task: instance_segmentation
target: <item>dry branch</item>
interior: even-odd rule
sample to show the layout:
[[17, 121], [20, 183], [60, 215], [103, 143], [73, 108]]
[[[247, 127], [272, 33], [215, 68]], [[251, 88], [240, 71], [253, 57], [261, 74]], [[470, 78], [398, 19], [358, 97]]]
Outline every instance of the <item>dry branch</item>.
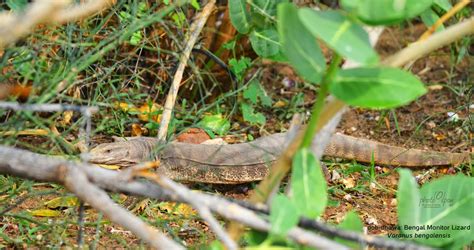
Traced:
[[70, 0], [42, 0], [40, 1], [35, 1], [27, 6], [27, 7], [22, 13], [13, 13], [5, 11], [0, 12], [0, 49], [14, 42], [30, 33], [37, 25], [42, 24], [62, 23], [79, 19], [98, 12], [115, 3], [115, 0], [90, 0], [85, 3], [70, 7]]
[[[163, 200], [171, 200], [179, 202], [185, 202], [193, 199], [194, 201], [229, 220], [235, 220], [243, 224], [261, 231], [269, 231], [271, 227], [270, 223], [260, 217], [254, 212], [227, 200], [222, 198], [191, 191], [184, 186], [165, 177], [161, 177], [162, 182], [171, 189], [163, 189], [158, 186], [148, 182], [130, 181], [128, 177], [122, 173], [114, 171], [103, 169], [92, 165], [69, 161], [59, 158], [50, 157], [34, 153], [24, 150], [0, 146], [0, 174], [10, 174], [16, 176], [39, 181], [55, 182], [65, 185], [65, 174], [74, 169], [81, 171], [91, 183], [102, 189], [111, 191]], [[347, 249], [342, 245], [317, 234], [298, 228], [294, 228], [288, 233], [288, 237], [294, 241], [301, 244], [324, 249]], [[136, 235], [145, 240], [146, 235]], [[186, 200], [181, 199], [184, 196]]]
[[183, 75], [185, 67], [189, 58], [193, 48], [201, 31], [209, 16], [214, 8], [216, 0], [210, 0], [203, 9], [196, 21], [193, 22], [190, 28], [190, 34], [187, 40], [186, 46], [180, 58], [178, 67], [175, 74], [168, 94], [165, 103], [158, 133], [158, 138], [163, 141], [167, 139], [166, 138], [169, 123], [171, 119], [171, 115], [175, 104], [176, 99]]
[[184, 249], [184, 248], [170, 239], [153, 227], [150, 226], [131, 213], [127, 210], [121, 207], [112, 200], [105, 191], [97, 187], [89, 181], [85, 173], [79, 168], [59, 166], [59, 171], [64, 173], [63, 183], [70, 191], [74, 193], [83, 201], [88, 203], [93, 207], [102, 213], [112, 221], [120, 225], [129, 230], [157, 249]]

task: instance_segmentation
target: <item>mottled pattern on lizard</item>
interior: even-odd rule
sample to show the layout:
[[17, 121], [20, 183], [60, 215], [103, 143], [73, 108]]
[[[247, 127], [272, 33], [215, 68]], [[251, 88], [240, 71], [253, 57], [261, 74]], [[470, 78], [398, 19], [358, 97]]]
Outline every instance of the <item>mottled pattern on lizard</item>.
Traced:
[[[143, 137], [130, 138], [126, 141], [101, 144], [91, 150], [91, 156], [90, 163], [111, 164], [123, 166], [130, 166], [147, 160], [160, 159], [161, 163], [158, 171], [177, 181], [231, 184], [250, 182], [260, 180], [268, 173], [268, 168], [284, 149], [285, 133], [280, 133], [269, 136], [263, 137], [251, 142], [238, 144], [222, 145], [191, 144], [174, 142], [156, 148], [158, 142], [157, 138]], [[384, 144], [373, 141], [340, 134], [334, 134], [324, 153], [327, 156], [356, 160], [360, 162], [370, 163], [373, 159], [376, 164], [394, 166], [417, 167], [457, 165], [469, 162], [471, 157], [469, 153], [450, 153], [403, 148]]]

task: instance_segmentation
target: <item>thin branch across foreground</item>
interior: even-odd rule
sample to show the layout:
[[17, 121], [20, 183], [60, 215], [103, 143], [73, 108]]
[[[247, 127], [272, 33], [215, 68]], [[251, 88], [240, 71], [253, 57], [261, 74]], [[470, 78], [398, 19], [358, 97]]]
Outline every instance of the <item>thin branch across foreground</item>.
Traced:
[[[156, 184], [145, 181], [130, 179], [134, 175], [129, 171], [119, 172], [100, 168], [96, 166], [38, 154], [25, 150], [0, 145], [0, 174], [8, 174], [33, 180], [58, 183], [64, 185], [72, 192], [96, 209], [102, 212], [112, 221], [126, 228], [145, 241], [153, 247], [164, 249], [179, 249], [183, 247], [168, 238], [158, 230], [146, 224], [128, 211], [113, 202], [104, 190], [137, 196], [188, 203], [192, 205], [199, 204], [200, 209], [205, 208], [229, 220], [237, 221], [242, 224], [260, 231], [268, 232], [271, 227], [268, 221], [254, 211], [222, 197], [210, 195], [189, 190], [188, 188], [165, 177], [160, 176]], [[347, 247], [327, 238], [310, 231], [297, 227], [289, 231], [287, 237], [300, 244], [323, 249], [348, 249]], [[422, 247], [407, 243], [402, 243], [378, 237], [376, 242], [373, 236], [369, 237], [353, 233], [348, 237], [352, 240], [356, 239], [361, 243], [368, 243], [372, 245], [391, 247], [395, 246], [414, 249], [424, 249]]]

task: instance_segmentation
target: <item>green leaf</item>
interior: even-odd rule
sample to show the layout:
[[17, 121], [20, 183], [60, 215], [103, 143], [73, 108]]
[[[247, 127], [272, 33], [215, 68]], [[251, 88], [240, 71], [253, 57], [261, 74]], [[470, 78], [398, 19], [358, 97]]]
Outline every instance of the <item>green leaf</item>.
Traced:
[[418, 16], [432, 5], [433, 0], [393, 0], [360, 0], [354, 1], [346, 0], [341, 2], [341, 6], [346, 10], [352, 13], [367, 24], [376, 25], [382, 25], [393, 24]]
[[273, 27], [263, 29], [255, 29], [251, 32], [249, 37], [252, 47], [257, 54], [262, 57], [269, 57], [275, 55], [279, 52], [280, 48], [278, 33]]
[[245, 102], [241, 102], [241, 109], [243, 117], [244, 120], [252, 124], [259, 124], [263, 125], [266, 123], [266, 119], [264, 115], [263, 114], [259, 112], [255, 112], [254, 108], [252, 106]]
[[[421, 221], [420, 214], [420, 209], [419, 205], [420, 199], [420, 195], [417, 184], [413, 176], [411, 171], [406, 169], [401, 169], [398, 171], [400, 176], [399, 180], [397, 194], [397, 204], [398, 222], [400, 226], [407, 225], [420, 225]], [[412, 233], [412, 231], [409, 232]]]
[[241, 78], [242, 80], [243, 74], [246, 70], [251, 64], [251, 62], [250, 58], [246, 57], [242, 57], [238, 60], [234, 58], [233, 58], [229, 60], [229, 65], [231, 68], [231, 69], [240, 81]]
[[136, 31], [135, 34], [134, 32], [130, 38], [130, 44], [135, 46], [139, 44], [141, 41], [143, 37], [142, 38], [142, 34], [141, 31]]
[[[338, 228], [350, 231], [363, 233], [363, 223], [358, 215], [355, 211], [349, 211], [346, 215], [343, 221], [337, 226]], [[350, 247], [352, 249], [359, 249], [360, 245], [352, 241], [345, 240], [337, 238], [336, 241], [346, 245]]]
[[320, 81], [325, 70], [325, 60], [320, 48], [313, 37], [309, 34], [307, 29], [302, 24], [299, 20], [297, 13], [297, 8], [292, 4], [280, 4], [278, 8], [278, 29], [284, 53], [288, 59], [288, 60], [295, 68], [298, 73], [306, 80], [313, 83], [316, 83]]
[[[412, 221], [406, 221], [407, 224], [400, 223], [401, 226], [406, 225], [413, 225], [415, 226], [426, 225], [425, 230], [420, 230], [415, 233], [424, 234], [431, 234], [450, 235], [450, 237], [426, 238], [418, 238], [415, 240], [421, 243], [439, 247], [451, 244], [462, 245], [468, 244], [474, 240], [474, 216], [471, 215], [474, 210], [474, 178], [459, 174], [455, 176], [445, 176], [441, 178], [425, 184], [419, 191], [420, 198], [415, 205], [419, 207], [419, 224]], [[440, 226], [444, 226], [445, 228], [430, 229], [427, 225]]]
[[22, 11], [28, 4], [28, 0], [7, 0], [6, 3], [7, 6], [13, 11]]
[[197, 10], [200, 10], [201, 8], [200, 4], [199, 4], [198, 0], [191, 0], [190, 5], [191, 3], [191, 6]]
[[295, 205], [285, 196], [281, 194], [277, 194], [273, 199], [271, 203], [271, 207], [269, 219], [271, 224], [271, 233], [282, 236], [286, 235], [287, 232], [298, 223], [299, 218], [299, 214], [297, 209]]
[[368, 65], [378, 63], [378, 56], [372, 47], [370, 43], [368, 35], [363, 28], [338, 12], [333, 10], [325, 11], [317, 11], [307, 8], [305, 8], [298, 11], [300, 20], [304, 25], [315, 37], [319, 38], [329, 45], [333, 49], [341, 55], [357, 62]]
[[353, 68], [355, 69], [340, 70], [337, 74], [334, 80], [330, 85], [330, 91], [333, 95], [351, 105], [369, 108], [390, 108], [400, 106], [414, 100], [425, 93], [426, 89], [423, 84], [412, 74], [403, 70], [394, 68]]
[[448, 11], [452, 8], [452, 6], [449, 0], [434, 0], [434, 3], [445, 11], [447, 12]]
[[[427, 27], [431, 27], [439, 18], [439, 16], [430, 8], [423, 12], [420, 16], [423, 22]], [[443, 30], [444, 30], [444, 25], [440, 25], [436, 30], [437, 32]]]
[[214, 132], [222, 136], [223, 135], [230, 129], [230, 122], [226, 119], [220, 114], [216, 114], [214, 115], [210, 115], [204, 116], [202, 120], [197, 124], [205, 129], [209, 129]]
[[231, 0], [233, 1], [228, 1], [228, 5], [230, 17], [232, 23], [238, 32], [243, 34], [247, 34], [250, 30], [251, 25], [250, 24], [250, 16], [247, 10], [246, 1], [247, 0]]
[[311, 218], [315, 218], [322, 214], [326, 206], [328, 197], [327, 196], [327, 185], [319, 162], [309, 149], [304, 148], [299, 150], [293, 158], [293, 163], [291, 179], [292, 200], [302, 214], [307, 217]]
[[62, 207], [75, 207], [79, 206], [79, 201], [77, 197], [71, 196], [67, 196], [65, 197], [58, 197], [48, 201], [44, 203], [44, 205], [51, 209], [54, 209]]
[[253, 104], [257, 104], [257, 98], [261, 101], [262, 105], [267, 106], [267, 107], [271, 106], [272, 102], [271, 98], [269, 97], [264, 89], [261, 85], [259, 81], [255, 79], [254, 78], [251, 82], [243, 92], [243, 97], [247, 99]]
[[279, 3], [287, 2], [287, 0], [249, 0], [248, 2], [250, 6], [251, 13], [252, 19], [253, 24], [257, 27], [263, 28], [264, 27], [275, 23], [275, 18], [277, 11], [277, 7]]

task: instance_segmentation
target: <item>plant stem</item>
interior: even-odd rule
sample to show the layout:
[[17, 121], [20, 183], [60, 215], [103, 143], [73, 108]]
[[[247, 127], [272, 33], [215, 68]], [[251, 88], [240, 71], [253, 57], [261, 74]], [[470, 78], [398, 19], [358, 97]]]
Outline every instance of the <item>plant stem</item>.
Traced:
[[318, 95], [317, 99], [312, 109], [311, 117], [307, 126], [302, 143], [300, 144], [300, 148], [307, 148], [311, 146], [313, 137], [315, 136], [316, 130], [317, 125], [325, 102], [325, 98], [329, 91], [329, 84], [332, 82], [340, 63], [342, 59], [337, 53], [335, 53], [332, 60], [330, 65], [325, 74], [321, 82], [320, 87], [321, 85]]

